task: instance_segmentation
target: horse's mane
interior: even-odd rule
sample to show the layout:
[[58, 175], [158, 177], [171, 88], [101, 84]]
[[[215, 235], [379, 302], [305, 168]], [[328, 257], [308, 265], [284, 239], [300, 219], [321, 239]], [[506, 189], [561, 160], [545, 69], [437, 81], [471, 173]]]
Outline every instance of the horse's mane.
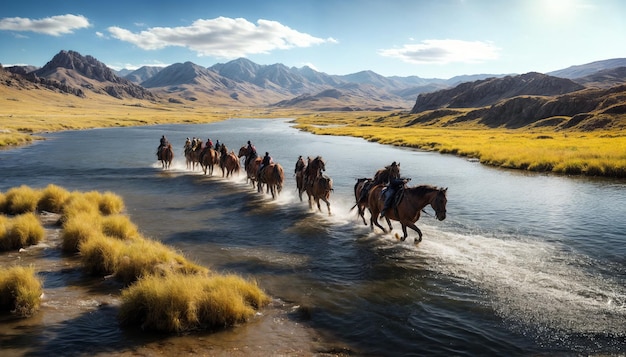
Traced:
[[420, 185], [418, 186], [412, 187], [408, 187], [406, 188], [418, 194], [425, 194], [429, 192], [442, 190], [439, 187], [431, 185]]

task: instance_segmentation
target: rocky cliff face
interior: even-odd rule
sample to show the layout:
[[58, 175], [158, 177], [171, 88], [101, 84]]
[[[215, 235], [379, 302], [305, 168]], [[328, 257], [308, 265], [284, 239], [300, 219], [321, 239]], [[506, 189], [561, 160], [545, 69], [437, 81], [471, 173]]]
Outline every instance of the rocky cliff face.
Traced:
[[503, 78], [492, 78], [471, 82], [463, 83], [453, 88], [430, 93], [419, 94], [411, 113], [418, 113], [423, 111], [444, 108], [473, 108], [493, 105], [502, 100], [524, 95], [551, 96], [563, 94], [583, 89], [583, 86], [567, 79], [549, 76], [534, 72], [516, 76], [507, 76]]
[[117, 98], [132, 98], [150, 100], [156, 99], [152, 93], [144, 88], [116, 75], [112, 70], [102, 63], [91, 56], [84, 56], [74, 51], [61, 51], [50, 61], [43, 67], [26, 75], [33, 81], [46, 82], [51, 85], [54, 81], [59, 82], [58, 86], [78, 87], [77, 89], [86, 89], [98, 93], [106, 93]]

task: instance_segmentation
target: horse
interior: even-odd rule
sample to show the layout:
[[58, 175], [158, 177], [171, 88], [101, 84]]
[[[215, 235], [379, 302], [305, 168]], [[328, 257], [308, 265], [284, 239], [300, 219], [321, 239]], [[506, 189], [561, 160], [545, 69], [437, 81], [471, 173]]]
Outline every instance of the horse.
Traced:
[[200, 165], [201, 165], [205, 175], [207, 174], [207, 168], [211, 177], [213, 174], [214, 166], [219, 164], [220, 161], [218, 152], [212, 148], [206, 147], [200, 158]]
[[191, 169], [193, 171], [195, 170], [196, 164], [199, 164], [200, 153], [201, 151], [200, 145], [197, 146], [193, 148], [191, 147], [186, 148], [184, 152], [185, 154], [187, 169]]
[[238, 173], [240, 169], [240, 163], [238, 158], [236, 154], [232, 151], [228, 154], [227, 149], [223, 144], [221, 149], [222, 153], [219, 161], [220, 167], [222, 170], [222, 177], [230, 177], [231, 174]]
[[[406, 227], [409, 227], [418, 233], [419, 238], [415, 240], [415, 244], [421, 242], [423, 236], [421, 231], [415, 224], [420, 217], [420, 213], [424, 207], [430, 204], [435, 211], [437, 219], [442, 221], [446, 218], [447, 188], [440, 188], [429, 185], [422, 185], [414, 187], [407, 187], [403, 188], [402, 195], [396, 207], [390, 207], [387, 211], [386, 218], [401, 222], [403, 234], [402, 241], [406, 239], [408, 235]], [[375, 225], [385, 232], [387, 231], [378, 223], [378, 215], [384, 206], [383, 185], [377, 185], [370, 190], [368, 198], [369, 209], [371, 214], [370, 221], [372, 231]], [[391, 231], [391, 224], [389, 226]]]
[[163, 170], [164, 169], [169, 169], [173, 160], [174, 156], [174, 154], [173, 149], [171, 144], [167, 144], [169, 145], [163, 147], [159, 152], [158, 159], [161, 161]]
[[332, 185], [332, 180], [329, 176], [322, 175], [314, 178], [311, 185], [307, 185], [306, 190], [308, 197], [309, 204], [309, 208], [312, 208], [312, 203], [311, 199], [313, 198], [317, 205], [319, 211], [321, 212], [320, 200], [324, 201], [327, 206], [328, 214], [331, 215], [330, 204], [329, 199], [331, 190], [333, 190]]
[[273, 200], [281, 192], [284, 180], [284, 171], [281, 165], [276, 163], [274, 163], [265, 166], [261, 171], [258, 176], [257, 186], [258, 188], [258, 192], [262, 192], [262, 184], [267, 184], [267, 191], [271, 193]]
[[300, 156], [297, 161], [295, 167], [294, 173], [296, 181], [296, 188], [298, 192], [299, 198], [301, 202], [303, 201], [302, 197], [302, 193], [306, 191], [304, 185], [304, 174], [306, 166], [303, 159], [302, 160], [302, 156]]
[[[368, 194], [370, 189], [376, 185], [385, 184], [391, 179], [395, 179], [400, 178], [400, 164], [394, 161], [392, 164], [380, 169], [375, 173], [374, 178], [359, 178], [355, 184], [354, 191], [356, 203], [351, 209], [358, 208], [358, 215], [362, 218], [364, 225], [368, 225], [364, 217], [365, 209], [368, 208]], [[387, 222], [391, 230], [391, 223], [387, 218]]]
[[325, 171], [325, 162], [320, 155], [315, 158], [316, 159], [311, 160], [309, 156], [308, 160], [308, 164], [304, 170], [304, 184], [311, 184], [312, 180], [313, 180], [319, 176], [321, 176], [322, 172]]
[[[244, 145], [240, 148], [238, 156], [240, 158], [244, 157], [245, 162], [246, 161], [250, 160], [247, 167], [245, 168], [247, 177], [247, 182], [251, 182], [253, 188], [255, 187], [257, 178], [256, 176], [262, 161], [261, 157], [256, 156], [256, 154], [250, 153], [248, 147]], [[250, 157], [251, 155], [255, 158]]]

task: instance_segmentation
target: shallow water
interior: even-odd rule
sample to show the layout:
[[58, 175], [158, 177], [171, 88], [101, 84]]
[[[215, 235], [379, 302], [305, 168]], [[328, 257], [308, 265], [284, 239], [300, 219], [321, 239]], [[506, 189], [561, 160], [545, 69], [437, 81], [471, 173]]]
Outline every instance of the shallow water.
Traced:
[[[217, 333], [194, 333], [183, 336], [163, 336], [119, 329], [115, 320], [118, 284], [87, 277], [77, 267], [75, 258], [61, 255], [53, 238], [22, 253], [12, 252], [0, 255], [0, 264], [34, 261], [45, 280], [46, 301], [41, 312], [28, 320], [2, 321], [0, 347], [15, 355], [45, 355], [51, 351], [67, 354], [160, 354], [193, 353], [203, 355], [301, 355], [351, 353], [362, 355], [502, 355], [617, 354], [626, 352], [626, 220], [626, 181], [564, 177], [493, 169], [456, 157], [380, 145], [355, 138], [316, 136], [293, 129], [287, 120], [233, 120], [205, 125], [173, 125], [55, 133], [32, 146], [0, 152], [0, 191], [23, 184], [41, 188], [52, 182], [71, 190], [111, 190], [124, 198], [129, 216], [145, 235], [181, 250], [186, 256], [221, 272], [233, 272], [255, 279], [276, 300], [250, 323]], [[400, 162], [403, 176], [412, 178], [411, 185], [426, 183], [448, 188], [448, 217], [442, 223], [425, 213], [418, 223], [425, 236], [421, 244], [413, 245], [414, 231], [404, 243], [394, 238], [400, 226], [391, 235], [368, 229], [351, 210], [355, 178], [366, 177], [393, 161]], [[213, 178], [187, 170], [181, 151], [186, 137], [219, 139], [236, 152], [248, 139], [286, 168], [286, 187], [276, 201], [246, 185], [244, 175], [224, 180], [218, 170]], [[311, 209], [297, 198], [292, 170], [298, 155], [323, 156], [335, 189], [331, 195], [332, 215]], [[159, 136], [165, 134], [176, 147], [173, 169], [164, 172], [154, 158]]]

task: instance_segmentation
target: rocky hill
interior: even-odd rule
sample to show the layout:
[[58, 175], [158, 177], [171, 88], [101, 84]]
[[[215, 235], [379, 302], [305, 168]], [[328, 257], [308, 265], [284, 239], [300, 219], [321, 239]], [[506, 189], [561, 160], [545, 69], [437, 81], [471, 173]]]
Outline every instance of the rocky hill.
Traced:
[[148, 66], [143, 66], [133, 71], [129, 71], [123, 74], [118, 71], [118, 74], [136, 84], [140, 84], [145, 81], [157, 74], [164, 67]]
[[576, 65], [568, 67], [564, 69], [554, 71], [546, 73], [547, 74], [553, 76], [564, 78], [572, 79], [584, 77], [591, 75], [597, 72], [609, 69], [626, 66], [626, 58], [613, 58], [615, 59], [602, 60], [580, 65]]
[[495, 104], [502, 100], [522, 95], [528, 95], [551, 96], [563, 94], [583, 89], [585, 87], [568, 79], [554, 77], [534, 72], [516, 76], [507, 76], [503, 78], [493, 78], [460, 84], [454, 88], [442, 90], [431, 93], [419, 94], [411, 112], [415, 113], [442, 108], [472, 108], [488, 106]]
[[56, 55], [46, 65], [41, 68], [26, 74], [25, 77], [36, 83], [44, 83], [50, 86], [55, 86], [73, 89], [67, 92], [72, 92], [77, 95], [84, 95], [85, 91], [92, 91], [96, 93], [104, 93], [117, 98], [132, 98], [150, 100], [156, 99], [152, 93], [144, 88], [116, 75], [111, 69], [91, 56], [84, 56], [74, 51], [62, 51]]

